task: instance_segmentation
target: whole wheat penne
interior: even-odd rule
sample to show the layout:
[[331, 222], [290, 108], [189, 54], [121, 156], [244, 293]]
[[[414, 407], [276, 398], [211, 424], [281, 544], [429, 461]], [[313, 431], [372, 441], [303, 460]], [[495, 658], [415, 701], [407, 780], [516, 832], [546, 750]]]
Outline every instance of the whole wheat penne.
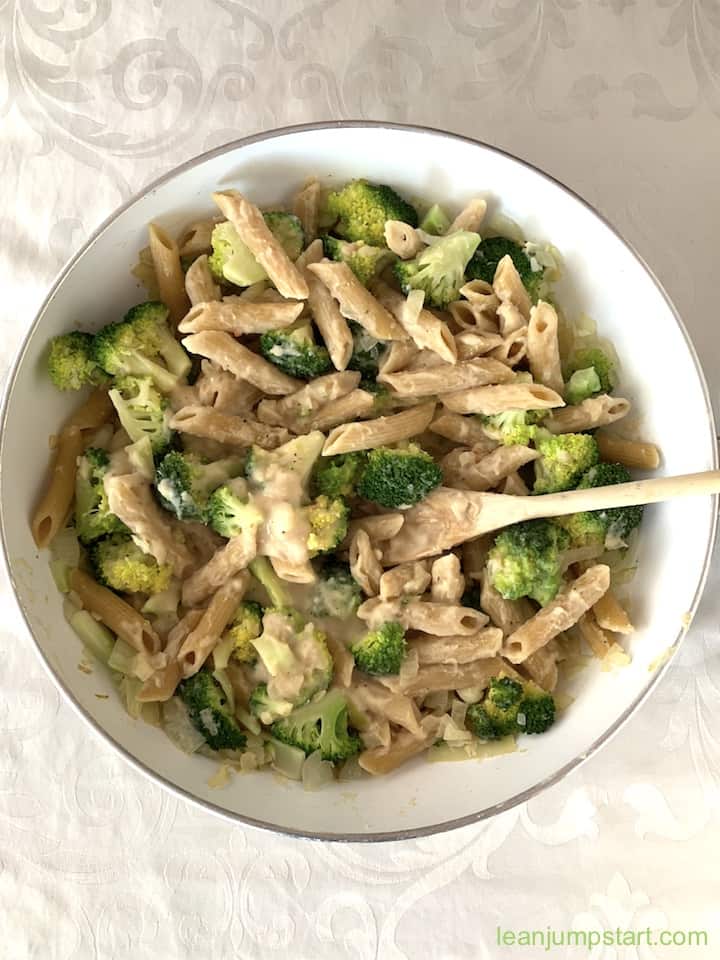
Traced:
[[185, 275], [185, 288], [190, 304], [193, 305], [221, 300], [221, 291], [214, 279], [208, 265], [208, 258], [206, 254], [202, 254], [193, 261]]
[[302, 302], [286, 301], [271, 303], [246, 301], [240, 297], [230, 296], [220, 300], [216, 297], [214, 302], [201, 302], [193, 301], [194, 305], [178, 325], [178, 330], [183, 333], [199, 333], [205, 331], [221, 331], [237, 337], [248, 334], [259, 334], [272, 330], [285, 328], [291, 325], [299, 316], [303, 308]]
[[317, 576], [313, 567], [309, 560], [297, 561], [291, 562], [285, 558], [277, 557], [271, 557], [271, 563], [275, 572], [281, 579], [291, 583], [311, 584], [317, 580]]
[[478, 232], [487, 212], [487, 203], [485, 199], [481, 197], [477, 197], [470, 200], [457, 215], [448, 229], [447, 234], [462, 230], [472, 232]]
[[386, 220], [384, 230], [385, 242], [390, 250], [402, 259], [412, 259], [426, 247], [415, 228], [402, 221], [394, 220]]
[[627, 467], [648, 470], [656, 469], [660, 463], [660, 455], [657, 446], [652, 443], [627, 440], [600, 429], [595, 435], [601, 457], [604, 461], [621, 463]]
[[609, 589], [596, 603], [591, 610], [598, 624], [602, 629], [623, 634], [629, 634], [634, 632], [634, 627], [627, 612], [620, 603], [613, 590]]
[[464, 607], [459, 604], [439, 603], [423, 600], [399, 600], [385, 601], [376, 596], [362, 603], [357, 612], [359, 618], [367, 621], [371, 629], [375, 628], [385, 621], [397, 621], [407, 628], [439, 636], [462, 635], [468, 636], [476, 632], [488, 623], [488, 617], [481, 612], [469, 607]]
[[316, 430], [326, 431], [345, 423], [351, 420], [370, 415], [375, 405], [375, 397], [369, 392], [361, 389], [357, 389], [334, 401], [323, 406], [311, 417], [310, 424], [311, 429]]
[[342, 688], [347, 689], [351, 687], [355, 663], [352, 654], [343, 641], [336, 636], [331, 632], [326, 632], [326, 642], [333, 661], [333, 684]]
[[270, 395], [283, 395], [295, 392], [302, 386], [301, 382], [286, 375], [275, 366], [242, 345], [227, 333], [218, 331], [206, 331], [186, 336], [181, 342], [188, 351], [211, 360], [237, 377], [252, 383]]
[[526, 330], [528, 322], [519, 309], [511, 301], [505, 301], [499, 304], [496, 313], [496, 318], [501, 336], [506, 338], [519, 330]]
[[308, 294], [307, 286], [303, 276], [290, 259], [280, 243], [267, 226], [260, 210], [236, 190], [213, 193], [213, 199], [226, 217], [233, 225], [242, 239], [283, 297], [298, 299], [306, 299]]
[[406, 696], [392, 692], [376, 681], [370, 680], [363, 680], [354, 685], [348, 693], [348, 697], [352, 704], [360, 710], [388, 720], [394, 724], [403, 728], [416, 737], [424, 737], [423, 731], [420, 725], [420, 716], [419, 711], [413, 700]]
[[322, 452], [322, 456], [327, 456], [359, 450], [371, 449], [414, 437], [423, 432], [428, 426], [432, 419], [435, 407], [434, 401], [416, 406], [397, 414], [360, 423], [347, 423], [337, 427], [330, 431]]
[[495, 534], [486, 534], [465, 542], [461, 545], [462, 565], [463, 572], [466, 578], [471, 581], [480, 581], [485, 570], [488, 554], [494, 542]]
[[96, 429], [109, 421], [114, 411], [113, 405], [109, 398], [107, 390], [102, 388], [96, 388], [84, 402], [72, 412], [63, 425], [63, 430], [69, 430], [75, 428], [83, 431]]
[[529, 656], [519, 667], [519, 671], [546, 691], [551, 692], [556, 688], [558, 680], [558, 662], [560, 658], [560, 651], [557, 640], [552, 640]]
[[508, 383], [471, 388], [443, 396], [443, 403], [450, 411], [461, 413], [480, 413], [488, 415], [503, 412], [509, 409], [529, 410], [534, 409], [546, 409], [564, 406], [564, 401], [556, 392], [540, 384], [516, 383]]
[[181, 257], [190, 256], [197, 256], [201, 254], [209, 254], [212, 249], [212, 232], [218, 221], [212, 217], [189, 224], [183, 231], [177, 240]]
[[185, 607], [197, 606], [227, 581], [246, 568], [256, 555], [257, 549], [257, 527], [262, 519], [258, 513], [257, 524], [253, 526], [249, 524], [237, 535], [229, 539], [205, 564], [195, 571], [184, 581], [182, 589], [182, 600]]
[[160, 648], [159, 637], [148, 621], [128, 603], [111, 590], [99, 584], [85, 572], [75, 568], [69, 575], [70, 588], [79, 596], [84, 608], [92, 613], [107, 627], [140, 653], [156, 653]]
[[63, 429], [57, 440], [53, 458], [46, 483], [46, 487], [33, 513], [31, 521], [31, 529], [34, 541], [38, 548], [46, 548], [64, 526], [70, 513], [75, 490], [75, 483], [77, 460], [83, 449], [83, 439], [82, 432], [77, 426]]
[[450, 393], [476, 386], [501, 383], [515, 379], [512, 371], [500, 361], [484, 357], [480, 357], [452, 365], [443, 364], [426, 369], [401, 371], [390, 374], [383, 374], [378, 379], [392, 388], [394, 392], [400, 396], [413, 397], [422, 397]]
[[428, 310], [423, 309], [424, 295], [421, 290], [413, 290], [407, 296], [394, 315], [404, 329], [419, 349], [432, 351], [447, 363], [454, 364], [457, 358], [457, 346], [448, 325]]
[[232, 416], [211, 408], [195, 405], [181, 408], [171, 417], [170, 426], [180, 432], [199, 437], [207, 437], [228, 445], [246, 447], [255, 444], [266, 449], [273, 449], [290, 440], [290, 434], [286, 429], [237, 416]]
[[611, 642], [604, 630], [599, 626], [591, 610], [580, 617], [577, 624], [580, 635], [596, 658], [603, 659], [609, 651], [611, 646]]
[[489, 616], [491, 623], [501, 629], [505, 637], [510, 635], [533, 616], [534, 609], [530, 601], [525, 598], [514, 600], [504, 598], [493, 586], [486, 569], [484, 569], [480, 578], [481, 582], [480, 604], [482, 610]]
[[531, 308], [527, 334], [527, 355], [534, 381], [545, 385], [559, 394], [563, 392], [564, 384], [561, 368], [558, 338], [558, 318], [554, 306], [544, 301], [540, 301]]
[[631, 404], [627, 399], [605, 395], [589, 398], [576, 405], [566, 407], [562, 410], [555, 410], [542, 425], [554, 434], [589, 430], [615, 422], [628, 414], [631, 408]]
[[529, 320], [531, 303], [530, 298], [522, 282], [512, 259], [509, 255], [505, 255], [498, 263], [493, 280], [493, 290], [501, 302], [511, 302], [520, 312], [525, 319]]
[[380, 340], [404, 340], [408, 336], [398, 322], [360, 282], [345, 262], [322, 261], [308, 266], [308, 270], [316, 275], [338, 302], [340, 313], [347, 319], [357, 322], [372, 336]]
[[317, 237], [320, 200], [320, 184], [318, 180], [313, 178], [298, 191], [293, 200], [293, 212], [300, 220], [303, 226], [306, 243], [310, 244]]
[[[324, 257], [323, 244], [321, 239], [317, 238], [311, 241], [297, 258], [295, 262], [296, 267], [303, 271], [311, 263], [320, 262]], [[307, 273], [302, 273], [304, 274], [307, 283]]]
[[581, 616], [596, 603], [609, 587], [610, 581], [610, 568], [603, 564], [596, 564], [588, 569], [578, 578], [570, 583], [549, 603], [512, 633], [506, 640], [504, 654], [511, 663], [520, 663], [550, 640], [577, 623]]
[[349, 545], [349, 560], [350, 570], [355, 581], [360, 585], [367, 596], [377, 596], [379, 589], [380, 579], [383, 573], [383, 569], [380, 563], [379, 554], [374, 547], [368, 533], [359, 527], [354, 533]]
[[503, 337], [496, 333], [483, 333], [468, 328], [456, 334], [455, 339], [458, 360], [462, 361], [469, 360], [479, 357], [486, 356], [503, 344]]
[[348, 324], [331, 292], [322, 280], [307, 268], [305, 275], [309, 292], [308, 301], [316, 324], [328, 350], [332, 362], [336, 369], [342, 371], [346, 369], [353, 350], [353, 338]]
[[248, 573], [242, 573], [233, 577], [217, 590], [196, 626], [187, 636], [181, 647], [178, 655], [182, 676], [186, 678], [197, 673], [218, 642], [223, 632], [233, 616], [241, 599], [248, 587], [250, 580]]
[[380, 747], [365, 750], [359, 755], [358, 762], [361, 768], [374, 775], [381, 775], [391, 772], [430, 745], [436, 737], [440, 724], [440, 717], [428, 716], [423, 719], [421, 726], [423, 732], [421, 738], [406, 731], [402, 731], [393, 737], [388, 748]]
[[160, 299], [168, 308], [171, 322], [176, 325], [187, 311], [189, 303], [185, 289], [184, 277], [180, 261], [180, 255], [177, 243], [166, 230], [157, 224], [151, 223], [149, 227], [149, 244], [160, 294]]
[[473, 417], [467, 417], [447, 411], [442, 408], [440, 412], [431, 423], [427, 429], [458, 444], [467, 445], [482, 445], [485, 452], [489, 452], [497, 446], [497, 442], [487, 436], [479, 420]]
[[169, 632], [164, 650], [167, 660], [166, 665], [158, 669], [146, 680], [140, 690], [136, 695], [136, 699], [141, 702], [166, 702], [172, 697], [182, 677], [180, 665], [177, 658], [180, 648], [188, 635], [195, 629], [203, 615], [204, 611], [200, 609], [193, 609], [188, 611], [180, 621]]
[[468, 450], [457, 448], [445, 456], [441, 462], [445, 485], [461, 489], [479, 491], [485, 491], [496, 487], [506, 477], [539, 457], [538, 451], [522, 445], [499, 446], [487, 453], [482, 444]]
[[522, 361], [526, 357], [527, 351], [527, 326], [522, 326], [507, 335], [500, 344], [490, 352], [490, 356], [506, 364], [510, 367], [514, 367]]
[[[469, 330], [477, 333], [498, 334], [499, 330], [496, 318], [496, 312], [500, 305], [500, 301], [490, 287], [490, 293], [476, 293], [469, 299], [463, 299], [451, 302], [447, 308], [453, 322], [454, 327], [459, 330]], [[483, 281], [473, 281], [473, 283], [483, 283]], [[469, 284], [460, 290], [465, 291]]]
[[302, 426], [309, 429], [312, 416], [328, 404], [333, 403], [353, 391], [360, 382], [360, 373], [356, 371], [343, 371], [316, 378], [294, 393], [278, 399], [270, 399], [262, 400], [257, 408], [256, 414], [259, 420], [265, 423], [290, 426], [296, 430]]
[[465, 579], [462, 573], [459, 557], [452, 553], [449, 553], [433, 561], [431, 568], [431, 590], [430, 595], [433, 602], [456, 604], [460, 602], [465, 590]]
[[431, 579], [427, 561], [415, 561], [399, 565], [383, 572], [379, 580], [379, 595], [384, 600], [393, 600], [403, 596], [422, 595], [430, 585]]
[[469, 636], [446, 636], [440, 637], [422, 633], [412, 635], [408, 642], [408, 649], [417, 653], [419, 665], [442, 664], [446, 665], [465, 664], [481, 659], [496, 657], [501, 649], [503, 636], [502, 631], [496, 627], [486, 627]]
[[507, 475], [500, 486], [500, 492], [507, 495], [524, 496], [529, 494], [529, 489], [522, 478], [517, 471]]
[[[508, 665], [498, 655], [484, 658], [479, 658], [468, 663], [422, 664], [416, 675], [405, 679], [380, 677], [381, 682], [393, 691], [414, 697], [437, 691], [454, 690], [487, 686], [491, 678], [502, 673], [509, 674]], [[513, 669], [512, 674], [517, 675]]]
[[357, 529], [365, 529], [373, 543], [381, 543], [394, 537], [400, 530], [404, 522], [404, 517], [402, 513], [386, 513], [355, 518], [351, 521], [348, 528], [348, 535], [342, 545], [346, 548]]
[[[240, 379], [208, 360], [203, 360], [201, 364], [201, 373], [195, 385], [197, 402], [202, 406], [210, 406], [223, 413], [236, 416], [247, 415], [262, 395], [262, 391], [251, 383]], [[194, 405], [194, 401], [176, 406], [175, 410]]]

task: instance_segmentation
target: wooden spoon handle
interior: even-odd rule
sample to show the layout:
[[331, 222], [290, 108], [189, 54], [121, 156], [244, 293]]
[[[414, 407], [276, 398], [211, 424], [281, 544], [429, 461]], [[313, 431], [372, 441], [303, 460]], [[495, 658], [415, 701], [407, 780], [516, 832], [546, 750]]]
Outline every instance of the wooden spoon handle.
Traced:
[[567, 515], [578, 512], [659, 502], [682, 496], [720, 494], [720, 470], [670, 477], [653, 478], [608, 486], [569, 491], [560, 493], [518, 498], [523, 500], [522, 511], [526, 519]]

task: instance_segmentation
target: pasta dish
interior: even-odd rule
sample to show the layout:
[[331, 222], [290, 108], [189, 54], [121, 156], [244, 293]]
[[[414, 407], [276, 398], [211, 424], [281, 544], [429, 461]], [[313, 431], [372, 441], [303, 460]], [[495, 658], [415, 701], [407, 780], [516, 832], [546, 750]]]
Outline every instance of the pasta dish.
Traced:
[[655, 468], [660, 460], [654, 445], [625, 439], [611, 426], [629, 413], [630, 401], [616, 394], [619, 360], [588, 319], [564, 317], [553, 286], [561, 271], [560, 254], [550, 244], [526, 240], [517, 225], [475, 197], [453, 218], [438, 204], [411, 203], [392, 188], [358, 179], [333, 190], [310, 178], [287, 207], [263, 210], [234, 189], [213, 194], [217, 214], [190, 225], [176, 238], [154, 223], [135, 271], [148, 297], [99, 331], [73, 330], [52, 339], [48, 356], [48, 374], [58, 389], [84, 391], [82, 401], [52, 441], [48, 482], [31, 521], [36, 545], [47, 549], [67, 619], [86, 648], [110, 669], [131, 719], [159, 725], [182, 751], [204, 753], [239, 771], [270, 767], [313, 788], [333, 779], [388, 773], [419, 753], [434, 759], [464, 759], [512, 748], [517, 738], [548, 732], [567, 704], [556, 695], [559, 677], [580, 651], [609, 665], [627, 661], [621, 639], [634, 629], [621, 589], [632, 570], [642, 507], [622, 507], [517, 523], [491, 533], [478, 532], [477, 492], [528, 496], [626, 482], [631, 468]]

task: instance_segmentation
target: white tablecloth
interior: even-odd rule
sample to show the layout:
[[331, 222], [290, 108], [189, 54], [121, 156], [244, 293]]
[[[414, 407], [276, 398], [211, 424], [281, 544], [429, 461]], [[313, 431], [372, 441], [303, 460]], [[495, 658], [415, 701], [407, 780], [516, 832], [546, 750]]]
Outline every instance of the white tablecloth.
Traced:
[[[5, 369], [56, 271], [96, 225], [141, 185], [200, 151], [259, 129], [331, 117], [387, 119], [438, 126], [487, 140], [533, 161], [580, 192], [634, 242], [668, 287], [698, 347], [716, 398], [720, 377], [717, 324], [720, 113], [720, 9], [716, 0], [325, 0], [304, 3], [279, 0], [95, 0], [71, 5], [45, 0], [6, 0], [0, 6], [0, 238], [0, 361]], [[8, 960], [293, 958], [540, 958], [542, 949], [496, 947], [496, 927], [665, 927], [709, 930], [710, 949], [630, 948], [593, 953], [593, 959], [716, 956], [720, 953], [718, 808], [720, 803], [720, 683], [718, 565], [680, 657], [649, 702], [600, 755], [534, 801], [487, 823], [435, 838], [378, 846], [346, 846], [294, 841], [227, 824], [174, 799], [130, 770], [64, 705], [34, 656], [4, 582], [0, 587], [0, 956]], [[587, 951], [558, 949], [551, 956], [584, 957]]]

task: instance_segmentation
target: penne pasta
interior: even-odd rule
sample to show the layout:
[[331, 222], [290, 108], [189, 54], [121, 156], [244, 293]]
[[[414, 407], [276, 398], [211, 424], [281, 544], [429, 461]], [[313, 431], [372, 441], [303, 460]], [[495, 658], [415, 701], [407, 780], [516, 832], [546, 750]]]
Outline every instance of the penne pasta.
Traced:
[[196, 402], [202, 406], [208, 406], [228, 415], [247, 415], [262, 395], [261, 391], [251, 383], [239, 379], [210, 361], [204, 359], [201, 364], [201, 373], [196, 383], [196, 393], [195, 400], [177, 405], [176, 410], [182, 409], [183, 406], [193, 406]]
[[516, 307], [527, 322], [529, 318], [531, 304], [529, 296], [522, 282], [512, 259], [509, 255], [505, 255], [498, 263], [493, 280], [493, 289], [501, 303], [508, 302]]
[[456, 413], [448, 412], [441, 408], [441, 412], [435, 418], [428, 427], [429, 430], [458, 444], [470, 446], [484, 446], [484, 452], [489, 452], [497, 446], [496, 441], [490, 439], [486, 434], [479, 420], [473, 417], [466, 417]]
[[379, 558], [381, 554], [374, 548], [369, 535], [364, 529], [358, 527], [351, 538], [349, 549], [349, 560], [350, 570], [355, 581], [360, 585], [367, 596], [376, 596], [379, 591], [380, 578], [383, 574], [383, 569]]
[[208, 258], [205, 253], [194, 260], [186, 272], [184, 281], [186, 293], [191, 305], [221, 300], [221, 291], [214, 279], [208, 265]]
[[378, 379], [389, 386], [399, 397], [423, 397], [450, 393], [476, 386], [502, 383], [513, 379], [513, 373], [505, 364], [493, 359], [481, 357], [461, 362], [455, 365], [443, 364], [426, 369], [402, 371], [390, 374], [383, 373]]
[[262, 400], [258, 406], [256, 413], [259, 420], [265, 423], [288, 426], [299, 432], [304, 432], [304, 427], [309, 427], [312, 416], [326, 406], [353, 392], [360, 382], [360, 373], [356, 371], [345, 371], [318, 377], [297, 391], [279, 399]]
[[64, 423], [63, 430], [69, 430], [76, 428], [83, 431], [90, 430], [95, 430], [109, 421], [114, 413], [114, 409], [106, 389], [96, 388], [90, 395], [87, 400], [76, 409]]
[[414, 561], [399, 565], [383, 572], [379, 579], [379, 595], [384, 600], [393, 600], [404, 596], [423, 595], [431, 583], [431, 575], [426, 561]]
[[333, 684], [346, 690], [350, 688], [353, 681], [354, 664], [354, 659], [350, 651], [341, 640], [334, 636], [332, 632], [327, 632], [326, 637], [327, 645], [333, 660]]
[[447, 231], [447, 235], [457, 231], [478, 232], [487, 212], [487, 203], [485, 199], [481, 197], [477, 197], [470, 200], [454, 219]]
[[318, 180], [313, 177], [295, 196], [293, 203], [293, 213], [301, 220], [305, 236], [305, 241], [309, 244], [317, 237], [320, 201], [320, 185]]
[[397, 321], [360, 282], [345, 262], [322, 261], [308, 266], [307, 270], [312, 273], [324, 284], [338, 304], [340, 313], [347, 319], [357, 322], [373, 337], [380, 340], [406, 340], [407, 335]]
[[623, 634], [629, 634], [634, 632], [634, 627], [627, 612], [620, 603], [613, 590], [609, 589], [595, 604], [592, 609], [595, 620], [602, 629]]
[[503, 638], [502, 631], [495, 627], [486, 627], [469, 636], [435, 636], [428, 634], [414, 634], [409, 641], [409, 649], [417, 653], [419, 665], [434, 664], [457, 665], [471, 663], [477, 660], [496, 657], [500, 650]]
[[488, 617], [480, 611], [457, 604], [437, 603], [420, 599], [386, 601], [374, 596], [360, 605], [357, 614], [359, 618], [367, 621], [372, 629], [387, 621], [395, 621], [402, 624], [405, 628], [420, 631], [438, 636], [462, 635], [467, 636], [475, 633], [488, 622]]
[[304, 306], [300, 302], [290, 301], [273, 302], [269, 303], [248, 301], [236, 296], [230, 296], [221, 300], [217, 298], [208, 298], [201, 302], [193, 301], [194, 305], [179, 323], [178, 330], [182, 333], [200, 333], [206, 331], [219, 331], [231, 334], [236, 337], [248, 334], [259, 334], [269, 331], [289, 327], [300, 315]]
[[435, 407], [434, 401], [416, 406], [397, 414], [360, 423], [347, 423], [330, 430], [321, 455], [327, 456], [354, 451], [371, 449], [411, 438], [423, 432], [428, 426], [432, 419]]
[[522, 326], [506, 336], [502, 342], [490, 352], [490, 356], [497, 360], [506, 364], [510, 367], [514, 367], [526, 358], [527, 350], [527, 326]]
[[149, 243], [161, 300], [168, 307], [170, 320], [175, 326], [188, 310], [188, 302], [178, 246], [174, 239], [162, 228], [156, 224], [149, 224]]
[[182, 676], [186, 678], [197, 673], [218, 642], [249, 585], [249, 574], [242, 573], [229, 580], [216, 592], [196, 625], [186, 637], [180, 648], [178, 659]]
[[496, 313], [496, 318], [501, 336], [506, 338], [520, 330], [527, 331], [528, 322], [519, 309], [512, 302], [506, 301], [499, 304]]
[[182, 677], [180, 665], [177, 658], [181, 647], [188, 635], [195, 629], [203, 615], [204, 610], [194, 609], [188, 611], [180, 621], [169, 631], [164, 651], [167, 661], [164, 666], [156, 670], [143, 684], [135, 698], [140, 702], [166, 702], [172, 697]]
[[445, 485], [459, 489], [478, 491], [486, 491], [498, 486], [503, 479], [514, 473], [521, 467], [537, 459], [540, 455], [536, 450], [521, 445], [499, 446], [489, 452], [485, 451], [484, 444], [468, 449], [455, 449], [445, 456], [441, 462]]
[[602, 659], [606, 656], [609, 651], [611, 646], [611, 642], [605, 632], [599, 625], [593, 615], [592, 611], [589, 611], [580, 617], [577, 624], [580, 635], [595, 657]]
[[543, 426], [552, 433], [557, 434], [561, 433], [586, 431], [615, 422], [628, 414], [631, 407], [629, 401], [623, 398], [602, 395], [589, 398], [576, 405], [568, 406], [561, 410], [556, 410], [544, 421]]
[[199, 437], [207, 437], [232, 446], [248, 447], [255, 444], [266, 449], [273, 449], [290, 440], [290, 433], [282, 427], [273, 426], [253, 420], [227, 414], [215, 409], [196, 405], [181, 408], [170, 418], [170, 426], [179, 432]]
[[212, 232], [218, 221], [212, 218], [208, 218], [191, 224], [183, 231], [178, 240], [179, 252], [182, 257], [191, 256], [197, 256], [210, 253], [212, 249]]
[[660, 454], [656, 445], [651, 443], [627, 440], [600, 429], [595, 435], [601, 457], [604, 461], [620, 463], [629, 468], [648, 470], [656, 469], [660, 464]]
[[530, 319], [527, 330], [527, 356], [534, 381], [542, 384], [562, 395], [564, 384], [561, 368], [558, 338], [558, 316], [552, 305], [540, 300], [530, 311]]
[[485, 568], [480, 577], [481, 584], [480, 601], [481, 609], [489, 616], [491, 623], [500, 629], [505, 637], [510, 635], [533, 616], [534, 609], [530, 601], [526, 598], [512, 600], [504, 598], [495, 588], [492, 584]]
[[33, 513], [31, 520], [31, 528], [33, 539], [37, 547], [41, 549], [48, 547], [65, 525], [71, 511], [75, 488], [76, 466], [77, 460], [83, 449], [83, 434], [78, 426], [64, 428], [57, 440], [45, 489]]
[[315, 582], [317, 578], [313, 567], [309, 560], [291, 562], [284, 558], [278, 557], [273, 557], [271, 561], [272, 566], [276, 574], [283, 580], [291, 583], [310, 584]]
[[421, 718], [417, 707], [413, 700], [406, 696], [389, 691], [384, 685], [372, 680], [363, 680], [355, 685], [348, 693], [349, 700], [358, 710], [372, 714], [376, 717], [387, 720], [396, 725], [401, 727], [417, 738], [422, 738], [424, 734], [420, 723]]
[[[480, 581], [484, 572], [488, 554], [494, 542], [495, 534], [487, 534], [464, 542], [461, 546], [462, 562], [463, 571], [467, 579], [471, 581]], [[485, 614], [490, 612], [484, 609]]]
[[246, 525], [240, 534], [229, 539], [207, 562], [188, 577], [182, 585], [182, 602], [185, 607], [197, 606], [222, 586], [227, 581], [246, 568], [257, 554], [257, 528], [261, 521], [261, 515], [258, 513], [256, 526]]
[[302, 386], [301, 382], [286, 375], [275, 366], [242, 345], [226, 332], [212, 331], [206, 331], [186, 336], [181, 342], [189, 352], [209, 359], [238, 378], [250, 382], [266, 393], [272, 395], [285, 395], [296, 391]]
[[357, 388], [336, 401], [326, 404], [313, 415], [310, 421], [310, 429], [326, 431], [346, 422], [371, 415], [376, 402], [372, 393]]
[[351, 521], [348, 528], [348, 535], [342, 545], [347, 546], [357, 530], [362, 529], [366, 531], [373, 543], [381, 543], [394, 537], [400, 530], [404, 522], [404, 517], [402, 513], [387, 513], [357, 518]]
[[72, 590], [77, 594], [83, 606], [113, 632], [140, 653], [155, 654], [161, 649], [159, 637], [148, 621], [128, 603], [111, 590], [99, 584], [82, 570], [74, 569], [69, 573], [69, 583]]
[[309, 270], [305, 270], [309, 293], [309, 303], [314, 320], [329, 352], [331, 360], [336, 369], [342, 371], [346, 369], [353, 350], [353, 338], [347, 322], [331, 292], [321, 279]]
[[564, 406], [564, 401], [556, 392], [540, 384], [508, 383], [466, 389], [443, 396], [443, 402], [450, 411], [461, 413], [479, 413], [490, 415], [503, 412], [509, 409], [531, 410], [536, 409], [547, 409]]
[[546, 691], [551, 692], [556, 688], [558, 680], [558, 662], [560, 658], [560, 650], [556, 640], [551, 640], [544, 646], [528, 657], [519, 667], [520, 672]]
[[381, 682], [393, 691], [414, 697], [424, 696], [428, 693], [469, 688], [477, 688], [484, 689], [489, 683], [490, 679], [501, 674], [518, 676], [516, 672], [510, 668], [498, 655], [476, 659], [467, 663], [445, 663], [425, 664], [419, 667], [417, 674], [406, 679], [381, 677]]
[[388, 748], [381, 747], [365, 750], [360, 754], [358, 761], [361, 768], [374, 775], [381, 775], [391, 772], [430, 745], [437, 735], [440, 725], [440, 717], [428, 716], [422, 719], [421, 727], [423, 732], [421, 738], [407, 731], [396, 734], [393, 738]]
[[415, 228], [402, 221], [394, 220], [386, 220], [384, 230], [385, 242], [391, 251], [402, 259], [411, 259], [418, 255], [426, 247]]
[[449, 553], [435, 560], [431, 567], [431, 586], [430, 597], [433, 602], [456, 604], [460, 602], [465, 590], [465, 579], [462, 573], [460, 560], [455, 554]]
[[308, 295], [307, 283], [301, 273], [288, 257], [280, 243], [267, 226], [260, 210], [237, 191], [225, 191], [213, 193], [213, 198], [223, 214], [233, 225], [241, 238], [282, 296], [294, 299], [306, 299]]

